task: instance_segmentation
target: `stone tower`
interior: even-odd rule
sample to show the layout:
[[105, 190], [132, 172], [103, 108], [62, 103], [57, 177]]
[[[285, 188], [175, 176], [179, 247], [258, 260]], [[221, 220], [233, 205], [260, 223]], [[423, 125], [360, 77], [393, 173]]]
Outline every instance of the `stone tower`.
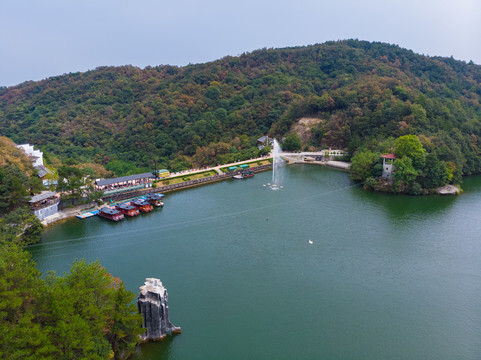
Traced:
[[169, 319], [168, 296], [167, 291], [160, 280], [155, 278], [147, 278], [143, 286], [140, 287], [140, 291], [137, 302], [139, 310], [143, 317], [143, 327], [147, 330], [143, 336], [143, 341], [154, 340], [161, 340], [166, 337], [167, 334], [175, 334], [181, 332], [181, 328], [173, 325]]

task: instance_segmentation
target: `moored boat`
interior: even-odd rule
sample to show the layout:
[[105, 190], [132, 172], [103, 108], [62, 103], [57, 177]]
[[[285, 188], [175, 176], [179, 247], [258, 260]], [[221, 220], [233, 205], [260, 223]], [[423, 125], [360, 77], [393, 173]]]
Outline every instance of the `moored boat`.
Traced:
[[238, 175], [234, 175], [233, 178], [236, 179], [243, 179], [244, 178], [243, 175], [239, 174]]
[[136, 207], [125, 203], [122, 203], [115, 206], [115, 209], [121, 212], [123, 215], [131, 217], [139, 215], [139, 211]]
[[104, 207], [99, 210], [98, 215], [104, 218], [114, 221], [119, 221], [123, 219], [124, 217], [124, 215], [119, 211], [115, 209], [107, 207]]
[[153, 193], [155, 194], [150, 194], [146, 195], [146, 201], [152, 205], [156, 207], [163, 207], [164, 205], [164, 204], [161, 200], [164, 195], [159, 193]]
[[241, 174], [242, 174], [243, 178], [245, 178], [254, 177], [255, 173], [254, 175], [254, 171], [252, 168], [250, 169], [243, 170]]
[[135, 206], [140, 212], [144, 212], [144, 213], [153, 211], [153, 207], [150, 203], [146, 201], [141, 199], [138, 199], [131, 202], [131, 205]]

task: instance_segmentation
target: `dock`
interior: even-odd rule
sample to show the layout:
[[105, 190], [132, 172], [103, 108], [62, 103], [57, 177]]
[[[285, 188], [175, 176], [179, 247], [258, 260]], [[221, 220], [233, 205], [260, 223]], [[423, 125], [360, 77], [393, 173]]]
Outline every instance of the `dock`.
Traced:
[[80, 214], [76, 215], [76, 217], [80, 219], [84, 219], [89, 218], [98, 214], [99, 212], [98, 208], [97, 210], [95, 210], [84, 212]]

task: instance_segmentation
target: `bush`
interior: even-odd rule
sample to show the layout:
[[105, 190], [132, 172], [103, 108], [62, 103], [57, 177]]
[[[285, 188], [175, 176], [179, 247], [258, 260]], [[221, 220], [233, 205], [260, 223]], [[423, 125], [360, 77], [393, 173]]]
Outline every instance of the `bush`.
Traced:
[[420, 195], [423, 191], [423, 190], [420, 184], [416, 182], [414, 182], [408, 186], [408, 194], [413, 195]]
[[368, 177], [364, 183], [363, 188], [365, 190], [374, 190], [376, 188], [377, 182], [375, 178], [371, 177], [369, 177], [369, 179]]

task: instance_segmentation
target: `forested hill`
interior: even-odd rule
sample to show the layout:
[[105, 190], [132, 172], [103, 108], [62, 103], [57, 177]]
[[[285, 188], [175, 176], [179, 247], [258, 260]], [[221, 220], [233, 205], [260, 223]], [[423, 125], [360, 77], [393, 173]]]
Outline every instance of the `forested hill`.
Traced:
[[288, 134], [294, 122], [305, 115], [322, 119], [309, 145], [315, 147], [332, 146], [348, 148], [353, 153], [356, 148], [379, 142], [386, 138], [410, 134], [425, 135], [436, 147], [444, 147], [449, 157], [463, 156], [455, 162], [465, 173], [480, 172], [478, 139], [481, 134], [481, 66], [448, 58], [422, 56], [394, 45], [348, 40], [305, 47], [261, 50], [204, 64], [183, 67], [161, 66], [142, 69], [131, 66], [117, 67], [102, 67], [83, 73], [74, 73], [0, 89], [0, 135], [7, 136], [18, 143], [28, 142], [50, 153], [79, 162], [97, 162], [118, 173], [125, 171], [114, 166], [127, 164], [149, 168], [158, 159], [160, 166], [174, 168], [203, 165], [236, 157], [256, 155], [255, 139], [268, 132], [279, 137]]

